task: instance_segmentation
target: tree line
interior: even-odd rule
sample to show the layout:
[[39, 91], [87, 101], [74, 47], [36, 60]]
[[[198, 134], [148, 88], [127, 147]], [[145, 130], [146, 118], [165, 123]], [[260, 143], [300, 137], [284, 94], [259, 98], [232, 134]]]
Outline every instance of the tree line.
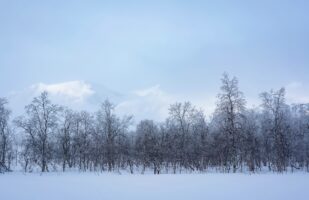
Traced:
[[78, 169], [82, 171], [112, 171], [127, 170], [131, 173], [139, 172], [143, 173], [147, 170], [152, 170], [154, 174], [167, 173], [178, 173], [182, 171], [196, 171], [205, 172], [213, 169], [223, 172], [249, 171], [256, 172], [267, 169], [271, 171], [282, 172], [289, 170], [304, 170], [309, 171], [309, 104], [298, 104], [288, 105], [285, 100], [285, 89], [273, 90], [260, 94], [261, 104], [258, 108], [247, 108], [243, 93], [239, 90], [237, 78], [223, 74], [221, 90], [217, 97], [217, 103], [216, 108], [210, 119], [206, 120], [204, 112], [194, 106], [189, 102], [170, 104], [168, 119], [160, 123], [146, 119], [141, 121], [132, 130], [132, 116], [119, 117], [115, 113], [115, 106], [108, 100], [104, 101], [97, 112], [75, 111], [52, 103], [48, 97], [47, 91], [42, 93], [26, 106], [24, 115], [10, 120], [11, 111], [7, 108], [7, 99], [0, 98], [0, 172], [12, 171], [14, 161], [27, 172], [37, 169], [43, 172], [58, 170]]

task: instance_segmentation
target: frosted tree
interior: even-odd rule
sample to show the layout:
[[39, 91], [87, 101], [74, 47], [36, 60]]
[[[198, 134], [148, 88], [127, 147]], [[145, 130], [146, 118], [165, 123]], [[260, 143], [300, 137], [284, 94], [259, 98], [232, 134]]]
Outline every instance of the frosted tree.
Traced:
[[241, 143], [240, 149], [240, 153], [241, 163], [244, 162], [248, 167], [250, 171], [255, 171], [257, 167], [258, 168], [261, 168], [261, 153], [260, 149], [261, 143], [261, 138], [259, 120], [259, 113], [252, 109], [246, 111], [243, 126], [243, 133], [240, 141]]
[[158, 146], [159, 138], [158, 140], [159, 134], [159, 130], [156, 124], [151, 120], [143, 120], [137, 125], [136, 132], [136, 151], [141, 164], [142, 164], [143, 168], [142, 174], [144, 172], [146, 167], [153, 167], [154, 169], [154, 173], [157, 173], [160, 167], [157, 165], [158, 161], [157, 160], [159, 159]]
[[130, 116], [120, 119], [114, 112], [115, 107], [110, 101], [106, 100], [101, 104], [101, 107], [96, 116], [96, 134], [102, 139], [101, 144], [100, 152], [104, 153], [103, 154], [103, 158], [106, 160], [108, 171], [112, 171], [115, 167], [116, 160], [118, 156], [119, 150], [119, 143], [116, 141], [119, 141], [119, 137], [123, 137], [127, 130], [131, 122], [132, 117]]
[[57, 141], [58, 149], [57, 147], [58, 158], [61, 160], [62, 164], [62, 168], [64, 172], [66, 170], [66, 166], [72, 167], [73, 155], [73, 141], [74, 131], [73, 127], [76, 122], [76, 115], [72, 110], [68, 109], [64, 109], [60, 116], [59, 131], [58, 129]]
[[52, 159], [53, 153], [53, 145], [52, 145], [54, 133], [56, 132], [58, 120], [58, 114], [61, 109], [58, 105], [52, 104], [48, 97], [47, 92], [43, 92], [40, 96], [34, 98], [31, 104], [27, 105], [25, 108], [26, 112], [26, 116], [17, 118], [15, 122], [18, 127], [22, 128], [26, 135], [26, 139], [24, 141], [24, 151], [31, 152], [31, 160], [38, 164], [42, 172], [48, 171], [48, 165]]
[[291, 112], [292, 112], [291, 123], [291, 128], [293, 132], [293, 134], [291, 140], [291, 166], [293, 170], [293, 168], [300, 169], [304, 167], [306, 167], [308, 171], [309, 169], [309, 104], [295, 104], [297, 105], [292, 105]]
[[195, 158], [199, 157], [196, 152], [196, 148], [201, 147], [196, 142], [196, 138], [201, 137], [202, 140], [205, 135], [206, 131], [206, 127], [204, 115], [202, 111], [198, 110], [189, 102], [182, 103], [176, 103], [171, 105], [169, 109], [168, 128], [172, 136], [169, 138], [173, 138], [173, 142], [171, 150], [174, 156], [172, 159], [173, 160], [172, 164], [175, 172], [175, 166], [179, 165], [193, 170], [200, 165], [195, 162]]
[[10, 164], [12, 159], [13, 153], [12, 133], [11, 129], [9, 125], [9, 119], [11, 111], [7, 108], [6, 104], [8, 103], [6, 99], [2, 98], [0, 98], [0, 172], [9, 171], [10, 169]]
[[72, 129], [73, 133], [73, 150], [72, 154], [73, 154], [75, 158], [74, 160], [74, 164], [77, 164], [79, 169], [85, 171], [90, 167], [91, 157], [92, 159], [93, 153], [93, 147], [94, 149], [92, 136], [95, 130], [94, 125], [94, 116], [90, 113], [86, 111], [80, 111], [74, 115], [74, 121]]
[[218, 98], [217, 107], [215, 111], [214, 118], [219, 134], [223, 135], [219, 136], [221, 144], [217, 144], [223, 148], [219, 151], [224, 153], [220, 153], [223, 160], [223, 164], [228, 170], [231, 164], [235, 173], [240, 160], [239, 157], [239, 145], [240, 135], [242, 131], [245, 107], [246, 102], [244, 98], [243, 93], [239, 91], [237, 78], [234, 77], [231, 79], [228, 74], [224, 73], [222, 80], [221, 93], [218, 94]]
[[288, 165], [289, 151], [290, 146], [289, 145], [289, 140], [290, 128], [288, 118], [289, 109], [285, 102], [285, 89], [281, 88], [280, 90], [276, 91], [271, 90], [270, 92], [265, 92], [261, 94], [263, 113], [264, 118], [263, 123], [265, 138], [268, 142], [265, 142], [266, 147], [266, 151], [270, 160], [274, 165], [279, 172], [284, 171]]

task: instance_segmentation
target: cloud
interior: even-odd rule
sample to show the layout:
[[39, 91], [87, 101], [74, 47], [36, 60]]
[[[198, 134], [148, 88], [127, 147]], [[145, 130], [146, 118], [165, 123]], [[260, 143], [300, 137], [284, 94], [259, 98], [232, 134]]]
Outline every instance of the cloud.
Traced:
[[203, 110], [207, 118], [211, 117], [211, 116], [215, 110], [216, 109], [216, 105], [217, 99], [215, 95], [211, 96], [207, 96], [200, 99], [198, 98], [192, 100], [193, 105], [197, 107], [198, 109], [202, 109]]
[[81, 103], [88, 97], [94, 94], [95, 92], [96, 91], [92, 90], [91, 85], [82, 81], [69, 81], [71, 82], [66, 82], [53, 84], [49, 84], [39, 83], [31, 86], [31, 89], [35, 91], [36, 93], [40, 93], [44, 91], [46, 91], [52, 96], [57, 96], [72, 101], [76, 103]]
[[148, 95], [158, 96], [162, 96], [160, 97], [164, 96], [164, 92], [160, 89], [160, 85], [156, 85], [154, 86], [146, 89], [138, 90], [134, 91], [133, 93], [141, 97], [150, 96]]
[[306, 86], [300, 82], [295, 81], [290, 83], [286, 86], [286, 93], [287, 101], [290, 103], [309, 103], [309, 87], [307, 86]]
[[92, 104], [91, 100], [97, 93], [92, 89], [92, 85], [83, 81], [77, 80], [75, 81], [71, 81], [51, 84], [41, 83], [34, 84], [22, 90], [18, 91], [12, 91], [8, 96], [9, 101], [10, 103], [10, 107], [14, 110], [13, 115], [20, 115], [24, 113], [24, 106], [30, 104], [34, 97], [39, 95], [42, 91], [47, 91], [52, 102], [61, 105], [69, 107], [73, 109], [80, 110], [87, 110], [92, 111], [96, 109], [97, 105]]
[[116, 110], [120, 115], [129, 114], [134, 114], [135, 123], [143, 119], [152, 119], [157, 121], [161, 121], [165, 119], [168, 115], [168, 108], [170, 104], [174, 103], [175, 99], [173, 96], [168, 94], [161, 89], [159, 84], [149, 88], [133, 91], [128, 99], [124, 101], [117, 105]]
[[201, 94], [195, 95], [186, 95], [172, 94], [168, 93], [162, 89], [160, 85], [156, 85], [151, 87], [143, 89], [133, 91], [128, 99], [120, 103], [116, 108], [117, 112], [122, 115], [129, 114], [134, 114], [135, 123], [137, 123], [141, 120], [145, 119], [149, 119], [161, 122], [165, 120], [168, 117], [170, 105], [176, 102], [181, 102], [190, 101], [197, 109], [201, 109], [206, 113], [206, 117], [210, 117], [215, 109], [216, 105], [216, 96], [214, 95], [201, 96]]

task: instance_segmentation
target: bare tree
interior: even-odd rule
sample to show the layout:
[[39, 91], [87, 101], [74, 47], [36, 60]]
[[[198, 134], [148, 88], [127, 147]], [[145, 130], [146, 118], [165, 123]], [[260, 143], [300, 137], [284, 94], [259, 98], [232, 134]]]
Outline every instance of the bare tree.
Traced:
[[11, 130], [9, 124], [10, 110], [6, 107], [7, 101], [6, 99], [0, 98], [0, 172], [7, 171], [11, 170], [10, 169], [10, 164], [12, 157], [12, 135]]
[[288, 163], [289, 151], [288, 135], [289, 133], [290, 127], [288, 124], [288, 111], [289, 113], [288, 107], [285, 103], [285, 89], [281, 88], [280, 90], [276, 91], [271, 90], [270, 92], [265, 92], [261, 94], [264, 119], [264, 123], [266, 124], [264, 129], [266, 136], [264, 137], [268, 140], [267, 147], [268, 154], [270, 154], [270, 158], [272, 162], [275, 166], [278, 171], [281, 172], [285, 170]]
[[57, 141], [58, 146], [57, 150], [58, 156], [62, 163], [62, 168], [64, 172], [65, 170], [67, 165], [71, 168], [73, 164], [72, 162], [73, 158], [73, 141], [74, 131], [73, 127], [76, 119], [76, 115], [73, 111], [69, 109], [65, 109], [61, 114], [61, 119], [59, 125], [59, 132], [57, 136]]
[[198, 165], [199, 162], [195, 162], [195, 157], [199, 157], [196, 153], [195, 148], [200, 145], [193, 143], [198, 141], [194, 139], [200, 136], [204, 138], [206, 132], [205, 127], [206, 127], [204, 115], [202, 111], [198, 110], [189, 102], [182, 103], [176, 103], [170, 106], [169, 111], [169, 118], [168, 118], [170, 129], [174, 138], [174, 147], [171, 148], [174, 153], [174, 160], [173, 164], [172, 164], [174, 168], [178, 165], [194, 170]]
[[219, 134], [223, 134], [222, 140], [223, 144], [220, 146], [224, 149], [220, 150], [224, 152], [223, 163], [228, 170], [231, 163], [233, 168], [233, 172], [236, 172], [237, 167], [239, 163], [239, 143], [238, 143], [242, 129], [243, 119], [244, 119], [245, 103], [246, 103], [242, 92], [238, 89], [238, 81], [236, 77], [231, 78], [224, 72], [222, 80], [221, 93], [218, 94], [218, 101], [216, 110], [214, 115], [214, 119], [217, 124]]
[[77, 164], [79, 169], [82, 170], [86, 171], [90, 166], [92, 150], [94, 148], [92, 144], [92, 136], [94, 132], [94, 118], [92, 114], [86, 111], [82, 111], [74, 115], [73, 136], [73, 153], [71, 153], [75, 156], [75, 160], [74, 164]]
[[136, 134], [136, 142], [135, 144], [138, 157], [143, 167], [143, 171], [144, 173], [146, 167], [153, 167], [154, 169], [154, 174], [158, 173], [160, 166], [158, 166], [158, 151], [157, 147], [159, 132], [157, 125], [152, 121], [150, 120], [143, 120], [137, 125]]
[[96, 127], [97, 125], [96, 131], [97, 135], [102, 139], [101, 144], [100, 152], [102, 152], [103, 156], [106, 160], [108, 171], [112, 171], [115, 167], [117, 156], [117, 152], [119, 152], [119, 146], [117, 141], [119, 141], [119, 137], [123, 137], [127, 129], [130, 124], [132, 118], [131, 116], [120, 119], [114, 112], [114, 105], [110, 101], [106, 100], [101, 104], [101, 109], [97, 112], [96, 121]]
[[52, 158], [52, 142], [51, 138], [55, 132], [57, 126], [58, 118], [58, 114], [61, 108], [58, 105], [52, 104], [48, 98], [47, 92], [43, 92], [40, 96], [34, 98], [31, 104], [30, 104], [25, 107], [26, 113], [26, 117], [21, 117], [17, 118], [15, 122], [17, 126], [23, 129], [26, 134], [26, 138], [25, 143], [26, 148], [25, 150], [33, 152], [32, 156], [35, 156], [31, 159], [40, 166], [42, 172], [48, 171], [48, 165]]
[[260, 132], [259, 117], [258, 113], [255, 110], [251, 109], [246, 112], [243, 127], [244, 135], [243, 133], [241, 139], [239, 142], [241, 143], [240, 147], [240, 151], [241, 163], [244, 162], [248, 167], [250, 172], [251, 171], [252, 172], [256, 171], [256, 168], [261, 168], [261, 154], [260, 150], [261, 142], [261, 137], [259, 133]]

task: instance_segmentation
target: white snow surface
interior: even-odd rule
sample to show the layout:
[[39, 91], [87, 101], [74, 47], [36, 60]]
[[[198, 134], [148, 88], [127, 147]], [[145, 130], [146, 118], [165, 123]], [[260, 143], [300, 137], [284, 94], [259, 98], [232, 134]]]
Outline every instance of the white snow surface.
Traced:
[[12, 173], [0, 174], [0, 199], [3, 200], [119, 200], [125, 199], [128, 200], [184, 200], [219, 200], [223, 199], [248, 200], [309, 200], [309, 173], [263, 174], [222, 174], [218, 173], [194, 174], [169, 174], [155, 175], [147, 174], [143, 175], [139, 174], [119, 174], [76, 172], [38, 174], [40, 173], [21, 173], [16, 172]]

